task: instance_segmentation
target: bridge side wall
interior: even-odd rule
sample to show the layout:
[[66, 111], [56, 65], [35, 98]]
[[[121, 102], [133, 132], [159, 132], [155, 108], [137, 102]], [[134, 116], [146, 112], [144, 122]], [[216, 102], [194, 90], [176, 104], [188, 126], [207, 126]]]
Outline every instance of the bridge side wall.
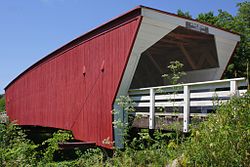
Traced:
[[[11, 120], [16, 120], [19, 125], [31, 125], [49, 127], [72, 130], [75, 138], [84, 141], [94, 142], [98, 145], [108, 148], [112, 148], [113, 137], [112, 116], [112, 105], [117, 93], [118, 88], [133, 45], [138, 28], [140, 24], [140, 16], [130, 19], [90, 39], [85, 40], [66, 50], [60, 52], [43, 62], [38, 64], [19, 78], [6, 89], [7, 106], [7, 112]], [[102, 143], [105, 139], [110, 142]]]

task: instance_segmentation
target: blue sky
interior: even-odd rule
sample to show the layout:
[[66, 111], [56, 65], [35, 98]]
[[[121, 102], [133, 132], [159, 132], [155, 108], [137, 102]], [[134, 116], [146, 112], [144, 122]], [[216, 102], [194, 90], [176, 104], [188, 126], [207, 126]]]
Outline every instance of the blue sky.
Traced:
[[143, 5], [170, 12], [175, 13], [179, 9], [185, 11], [189, 11], [192, 16], [196, 17], [198, 13], [214, 11], [216, 14], [219, 8], [235, 15], [237, 11], [236, 3], [244, 1], [238, 0], [1, 0], [0, 3], [0, 94], [4, 92], [4, 87], [19, 74], [40, 59], [56, 49], [82, 34], [119, 15], [139, 5]]

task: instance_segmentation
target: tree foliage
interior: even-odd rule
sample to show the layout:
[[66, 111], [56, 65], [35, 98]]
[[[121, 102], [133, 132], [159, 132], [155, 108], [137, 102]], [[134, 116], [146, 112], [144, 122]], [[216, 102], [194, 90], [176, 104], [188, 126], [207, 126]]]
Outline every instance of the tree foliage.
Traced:
[[59, 150], [59, 142], [63, 142], [68, 140], [71, 139], [72, 139], [72, 135], [69, 132], [60, 130], [58, 132], [53, 134], [53, 137], [48, 139], [41, 144], [44, 145], [48, 145], [48, 146], [44, 152], [43, 153], [42, 164], [46, 163], [50, 163], [53, 162], [54, 157], [54, 153]]
[[192, 17], [189, 12], [183, 12], [182, 10], [178, 9], [177, 11], [177, 15], [188, 18], [192, 18]]
[[[70, 133], [66, 131], [59, 131], [53, 134], [53, 137], [43, 142], [43, 145], [46, 145], [45, 150], [38, 149], [42, 146], [39, 144], [35, 144], [30, 140], [29, 140], [24, 132], [20, 127], [13, 123], [9, 123], [7, 124], [0, 124], [0, 166], [3, 167], [30, 167], [37, 166], [41, 167], [48, 166], [66, 166], [65, 164], [73, 164], [73, 162], [64, 162], [56, 163], [54, 160], [54, 153], [59, 150], [58, 143], [69, 139], [72, 137]], [[73, 165], [68, 165], [69, 167]]]
[[26, 136], [21, 129], [14, 124], [10, 123], [11, 124], [3, 125], [5, 124], [0, 124], [0, 166], [7, 167], [11, 167], [34, 166], [37, 164], [36, 162], [36, 158], [37, 152], [34, 150], [38, 147], [30, 141], [26, 139]]
[[245, 1], [247, 2], [239, 3], [237, 4], [238, 10], [236, 16], [232, 16], [232, 15], [225, 11], [219, 10], [219, 14], [217, 16], [212, 12], [211, 11], [207, 13], [202, 13], [198, 15], [197, 20], [211, 24], [240, 34], [241, 38], [239, 45], [237, 48], [236, 52], [226, 70], [224, 76], [225, 78], [240, 77], [246, 77], [247, 75], [247, 63], [249, 63], [250, 57], [250, 2]]
[[211, 115], [208, 120], [203, 122], [204, 123], [199, 124], [197, 128], [193, 128], [192, 135], [181, 147], [184, 150], [179, 153], [184, 155], [181, 163], [185, 166], [249, 166], [250, 162], [250, 91], [242, 97], [238, 98], [234, 98], [227, 103], [221, 105], [217, 111], [215, 115]]
[[4, 95], [1, 95], [0, 98], [0, 112], [5, 111], [5, 99]]

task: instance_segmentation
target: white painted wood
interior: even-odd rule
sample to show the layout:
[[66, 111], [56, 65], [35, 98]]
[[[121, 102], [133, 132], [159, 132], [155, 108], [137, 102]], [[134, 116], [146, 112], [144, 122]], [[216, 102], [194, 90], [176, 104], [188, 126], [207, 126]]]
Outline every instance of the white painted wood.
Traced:
[[231, 56], [228, 55], [232, 55], [234, 50], [236, 46], [238, 41], [233, 41], [225, 40], [225, 38], [222, 38], [218, 36], [215, 36], [215, 41], [217, 52], [218, 57], [219, 67], [214, 74], [214, 79], [218, 79], [216, 78], [221, 77], [229, 61]]
[[[143, 17], [134, 46], [123, 77], [117, 96], [126, 95], [134, 75], [137, 66], [142, 52], [151, 46], [178, 26], [185, 26], [186, 19], [163, 13], [145, 8], [143, 8], [142, 11], [144, 17]], [[215, 35], [216, 43], [222, 43], [220, 44], [216, 44], [217, 48], [218, 54], [219, 59], [221, 59], [222, 65], [220, 62], [220, 67], [206, 70], [197, 70], [193, 72], [188, 72], [185, 82], [191, 82], [207, 80], [212, 80], [220, 78], [221, 75], [224, 70], [227, 63], [237, 41], [239, 41], [239, 36], [231, 33], [227, 32], [208, 26], [209, 30], [216, 29], [210, 32], [211, 34], [213, 31]], [[187, 20], [193, 22], [200, 23], [193, 21]]]
[[[220, 79], [232, 54], [237, 43], [240, 39], [240, 36], [208, 25], [192, 20], [187, 19], [165, 13], [150, 9], [146, 8], [142, 8], [143, 22], [144, 27], [142, 31], [146, 31], [143, 34], [145, 40], [151, 40], [152, 36], [161, 32], [161, 29], [167, 29], [174, 30], [177, 26], [181, 26], [186, 27], [186, 21], [205, 26], [209, 28], [209, 33], [214, 34], [215, 38], [215, 42], [217, 50], [219, 66], [216, 68], [212, 68], [204, 70], [198, 70], [187, 72], [187, 75], [183, 77], [183, 82], [194, 82], [208, 80], [213, 80]], [[152, 30], [156, 30], [157, 32], [151, 33]], [[156, 27], [158, 28], [151, 28]]]
[[[133, 47], [128, 63], [125, 70], [117, 96], [118, 97], [122, 95], [127, 95], [128, 91], [134, 75], [137, 66], [140, 59], [141, 53], [151, 46], [178, 26], [185, 26], [186, 19], [180, 18], [174, 16], [168, 15], [151, 10], [147, 9], [143, 10], [143, 17], [134, 46]], [[184, 81], [186, 82], [210, 80], [219, 79], [230, 57], [234, 47], [239, 40], [239, 36], [226, 32], [222, 31], [212, 27], [209, 27], [209, 32], [215, 35], [216, 41], [219, 44], [216, 44], [218, 53], [219, 61], [219, 68], [210, 69], [206, 70], [199, 70], [192, 72], [188, 72], [187, 79]], [[211, 102], [207, 101], [198, 101], [200, 102], [191, 101], [190, 106], [202, 105], [204, 106], [211, 105]], [[169, 102], [156, 102], [155, 105], [161, 106], [162, 104], [166, 106], [173, 105]], [[130, 94], [147, 94], [148, 89], [144, 92], [140, 91], [130, 92]], [[199, 86], [191, 86], [190, 89], [191, 90], [199, 89]], [[224, 44], [226, 43], [228, 44], [230, 40], [233, 41], [230, 47]], [[176, 102], [175, 105], [177, 104], [181, 107], [183, 102]], [[145, 105], [145, 103], [139, 103], [139, 105]], [[208, 88], [212, 88], [211, 84]], [[156, 95], [156, 99], [158, 98]], [[160, 97], [163, 98], [164, 96]]]
[[189, 119], [190, 115], [190, 93], [189, 86], [185, 85], [184, 88], [184, 98], [183, 113], [183, 132], [188, 132]]
[[[136, 93], [129, 96], [136, 102], [135, 107], [139, 108], [134, 115], [140, 115], [145, 116], [143, 115], [149, 116], [149, 129], [154, 129], [154, 122], [155, 116], [174, 116], [183, 117], [183, 132], [185, 133], [189, 131], [188, 127], [189, 123], [190, 116], [194, 116], [203, 117], [207, 116], [207, 113], [190, 113], [190, 107], [200, 107], [201, 111], [214, 108], [222, 103], [227, 102], [230, 97], [236, 94], [241, 95], [248, 91], [246, 89], [238, 90], [238, 85], [246, 86], [246, 82], [244, 78], [235, 78], [233, 79], [219, 80], [193, 83], [189, 83], [180, 85], [172, 85], [166, 86], [145, 88], [135, 89], [129, 92]], [[164, 112], [164, 113], [155, 112], [155, 107], [161, 107], [165, 108], [167, 107], [172, 108], [174, 107], [183, 108], [183, 113], [168, 113]], [[168, 89], [172, 91], [171, 94], [158, 94], [156, 93], [159, 88], [164, 90]], [[182, 93], [173, 94], [173, 87], [180, 87], [179, 92], [184, 91]], [[149, 108], [149, 112], [138, 112], [140, 109], [140, 107]], [[230, 89], [226, 91], [212, 91], [219, 87], [224, 88]], [[203, 91], [201, 92], [190, 93], [190, 89], [201, 90]], [[212, 86], [214, 89], [210, 89], [204, 90], [204, 87], [207, 88]]]
[[[173, 103], [171, 102], [155, 102], [155, 107], [172, 107], [173, 105]], [[148, 102], [136, 102], [135, 105], [135, 107], [150, 107], [150, 103]], [[177, 102], [174, 104], [178, 107], [181, 107], [183, 103], [184, 102]]]
[[[181, 118], [183, 117], [183, 113], [173, 113], [159, 112], [155, 112], [155, 116], [176, 116]], [[206, 117], [209, 115], [206, 113], [190, 113], [190, 117]], [[142, 116], [149, 116], [149, 113], [147, 112], [134, 112], [129, 114], [139, 116], [141, 115]]]
[[[226, 100], [221, 100], [217, 101], [209, 100], [200, 100], [198, 101], [190, 101], [190, 106], [193, 107], [207, 107], [216, 106], [220, 103], [223, 103], [228, 101]], [[179, 102], [174, 101], [176, 102], [155, 102], [155, 107], [174, 107], [172, 106], [179, 107], [183, 107], [184, 103], [183, 101], [177, 101]], [[135, 105], [135, 107], [150, 107], [150, 103], [148, 102], [136, 102]]]
[[150, 100], [149, 104], [150, 102], [149, 115], [149, 129], [154, 129], [154, 125], [155, 121], [154, 122], [155, 117], [154, 119], [155, 115], [155, 92], [153, 88], [151, 88], [150, 91]]
[[207, 90], [206, 84], [207, 86], [212, 85], [214, 85], [220, 87], [220, 85], [224, 85], [223, 86], [226, 87], [225, 85], [228, 85], [230, 81], [234, 81], [234, 80], [244, 85], [246, 85], [246, 83], [245, 78], [235, 78], [231, 79], [217, 80], [211, 81], [197, 82], [193, 83], [189, 83], [173, 85], [161, 86], [153, 87], [143, 88], [135, 89], [131, 89], [130, 92], [137, 91], [139, 91], [148, 90], [152, 88], [157, 89], [171, 88], [176, 87], [181, 87], [186, 86], [184, 85], [190, 86], [190, 90], [194, 90], [192, 88], [198, 87], [202, 86], [200, 87], [205, 87]]
[[231, 96], [238, 96], [238, 89], [237, 82], [235, 80], [231, 80], [233, 81], [230, 81], [230, 88]]
[[[130, 56], [117, 94], [117, 98], [122, 95], [127, 95], [131, 83], [135, 72], [142, 53], [151, 46], [177, 27], [180, 26], [185, 26], [186, 19], [171, 15], [166, 14], [158, 11], [145, 8], [142, 8], [142, 14], [143, 18], [140, 25], [138, 33]], [[216, 43], [217, 50], [219, 59], [219, 67], [217, 68], [203, 70], [199, 70], [188, 72], [185, 82], [192, 82], [208, 80], [212, 80], [219, 79], [223, 72], [237, 42], [240, 40], [240, 36], [209, 26], [209, 33], [215, 35]], [[142, 93], [141, 90], [137, 91], [131, 91], [130, 94], [134, 94]], [[192, 86], [189, 90], [199, 89]], [[187, 20], [190, 22], [194, 22], [200, 24], [202, 24], [195, 21]], [[225, 43], [229, 45], [228, 47]]]
[[143, 52], [170, 32], [177, 27], [176, 25], [172, 25], [167, 23], [166, 24], [162, 23], [159, 26], [157, 22], [155, 22], [151, 21], [146, 18], [143, 18], [134, 45], [127, 65], [125, 71], [120, 87], [118, 91], [117, 98], [123, 95], [127, 95], [129, 88], [131, 83], [142, 52]]
[[156, 26], [163, 27], [167, 28], [172, 26], [176, 26], [177, 25], [172, 25], [174, 24], [168, 22], [164, 22], [154, 19], [147, 17], [143, 17], [144, 19], [144, 23], [149, 24], [155, 25]]
[[143, 16], [150, 19], [159, 21], [164, 23], [165, 22], [169, 23], [170, 24], [176, 25], [180, 25], [185, 27], [185, 22], [188, 21], [196, 24], [205, 26], [209, 28], [209, 33], [218, 36], [222, 37], [229, 40], [239, 41], [240, 40], [240, 36], [229, 32], [225, 31], [222, 30], [205, 24], [203, 24], [197, 21], [193, 20], [191, 20], [168, 14], [159, 12], [158, 11], [146, 8], [143, 8], [142, 13]]
[[[224, 97], [230, 97], [231, 93], [230, 91], [217, 91], [215, 92], [206, 92], [194, 93], [190, 93], [190, 98], [195, 99], [205, 98], [209, 98], [211, 99], [217, 97], [219, 98]], [[184, 98], [183, 94], [179, 94], [173, 95], [174, 94], [170, 94], [168, 95], [155, 95], [155, 100], [172, 100], [174, 99], [179, 100]], [[130, 98], [134, 101], [148, 101], [150, 100], [150, 96], [148, 95], [139, 95], [135, 96], [130, 96]], [[245, 91], [247, 90], [239, 90], [239, 94], [241, 95], [247, 92]]]
[[[178, 26], [185, 26], [186, 19], [181, 18], [166, 14], [158, 12], [154, 10], [144, 9], [143, 7], [142, 11], [144, 17], [143, 17], [134, 46], [131, 53], [130, 58], [127, 65], [117, 96], [118, 97], [122, 95], [126, 95], [133, 78], [134, 74], [140, 58], [142, 52], [151, 46]], [[208, 80], [212, 80], [220, 78], [221, 74], [223, 71], [226, 64], [224, 61], [224, 65], [220, 64], [220, 68], [216, 68], [205, 70], [197, 70], [193, 72], [188, 72], [185, 82], [190, 82]], [[221, 42], [223, 45], [218, 45], [219, 50], [226, 50], [227, 53], [222, 54], [229, 58], [234, 46], [239, 39], [237, 35], [226, 32], [226, 37], [222, 36], [215, 36], [217, 40], [216, 42]], [[225, 42], [230, 44], [230, 48], [224, 47]], [[222, 30], [217, 30], [219, 33], [216, 34], [221, 34]], [[227, 37], [231, 35], [232, 39], [227, 39]], [[224, 56], [222, 56], [222, 60], [224, 60]], [[217, 56], [220, 57], [220, 52]], [[232, 41], [234, 42], [229, 42]]]
[[[183, 94], [176, 94], [175, 97], [172, 93], [171, 95], [155, 95], [155, 100], [168, 100], [179, 99], [183, 99]], [[130, 96], [133, 101], [148, 101], [150, 100], [150, 96], [146, 95], [139, 95], [137, 96]]]

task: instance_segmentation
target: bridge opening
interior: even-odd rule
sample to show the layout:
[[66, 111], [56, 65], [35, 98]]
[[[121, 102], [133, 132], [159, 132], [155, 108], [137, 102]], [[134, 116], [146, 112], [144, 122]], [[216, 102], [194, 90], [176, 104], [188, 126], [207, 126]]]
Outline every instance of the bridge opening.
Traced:
[[188, 74], [190, 71], [207, 69], [219, 67], [217, 52], [216, 48], [214, 35], [209, 34], [200, 32], [193, 30], [180, 26], [178, 27], [162, 38], [142, 53], [130, 87], [132, 89], [144, 87], [148, 87], [164, 85], [169, 84], [169, 81], [165, 80], [160, 76], [165, 73], [169, 73], [167, 67], [170, 61], [178, 61], [185, 65], [183, 69], [188, 75], [183, 79], [183, 82], [192, 82], [192, 76]]

